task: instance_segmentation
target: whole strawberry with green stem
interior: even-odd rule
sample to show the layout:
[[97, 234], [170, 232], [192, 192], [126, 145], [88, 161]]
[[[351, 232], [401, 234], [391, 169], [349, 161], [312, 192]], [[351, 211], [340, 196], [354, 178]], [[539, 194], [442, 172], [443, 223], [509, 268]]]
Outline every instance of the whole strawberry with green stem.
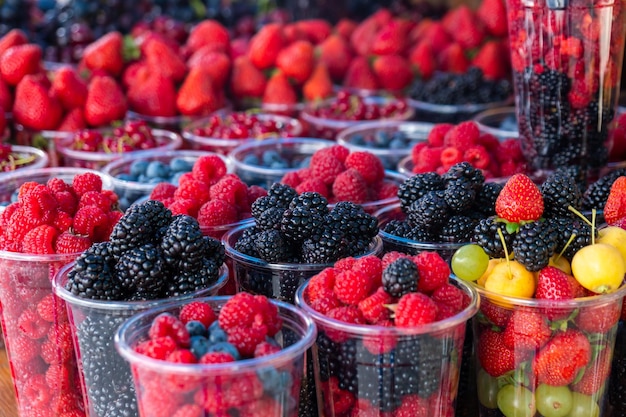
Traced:
[[496, 215], [507, 222], [507, 229], [516, 230], [520, 223], [532, 222], [540, 219], [544, 210], [544, 204], [542, 195], [538, 186], [533, 182], [531, 178], [524, 174], [514, 174], [507, 182], [499, 194], [495, 204]]

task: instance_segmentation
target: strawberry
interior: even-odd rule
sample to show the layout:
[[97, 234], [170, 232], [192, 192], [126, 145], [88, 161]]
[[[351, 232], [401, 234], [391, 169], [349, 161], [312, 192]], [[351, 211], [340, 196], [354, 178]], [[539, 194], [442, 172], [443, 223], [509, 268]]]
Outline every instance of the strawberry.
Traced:
[[205, 46], [210, 45], [212, 46], [214, 51], [220, 50], [224, 52], [228, 52], [230, 48], [230, 36], [227, 29], [222, 24], [215, 20], [206, 19], [193, 26], [186, 41], [186, 47], [193, 53]]
[[262, 27], [251, 40], [249, 45], [248, 56], [253, 65], [260, 69], [268, 69], [274, 65], [279, 54], [284, 45], [284, 39], [281, 25], [277, 23], [271, 23]]
[[264, 92], [267, 81], [264, 74], [256, 67], [251, 63], [247, 56], [240, 56], [234, 60], [230, 86], [234, 96], [238, 98], [251, 97], [262, 97]]
[[176, 100], [176, 104], [178, 109], [181, 114], [189, 116], [205, 116], [214, 112], [220, 108], [221, 104], [221, 100], [207, 71], [202, 67], [195, 67], [190, 70], [182, 85], [179, 90]]
[[421, 79], [426, 80], [430, 79], [434, 73], [437, 67], [437, 64], [435, 56], [431, 47], [427, 40], [421, 40], [411, 51], [408, 58], [410, 63], [417, 68], [417, 71]]
[[452, 42], [446, 46], [437, 57], [438, 65], [440, 70], [445, 72], [460, 73], [458, 74], [465, 73], [469, 67], [470, 63], [465, 54], [463, 47], [457, 42]]
[[332, 27], [329, 22], [323, 19], [306, 19], [295, 22], [299, 31], [304, 34], [305, 38], [310, 41], [314, 46], [322, 42], [329, 37], [332, 31]]
[[284, 25], [282, 30], [284, 38], [284, 44], [289, 45], [294, 42], [299, 41], [305, 40], [309, 41], [306, 35], [298, 26], [296, 21], [292, 23], [288, 23]]
[[243, 38], [242, 37], [233, 39], [230, 45], [229, 58], [233, 61], [241, 56], [247, 56], [247, 52], [249, 48], [249, 38]]
[[272, 104], [296, 104], [298, 100], [297, 95], [293, 87], [284, 73], [280, 71], [276, 71], [270, 78], [267, 83], [262, 99], [263, 103]]
[[396, 91], [401, 90], [409, 86], [413, 78], [413, 74], [408, 61], [400, 55], [385, 55], [375, 58], [372, 68], [377, 78], [378, 84], [381, 87], [388, 90]]
[[378, 55], [399, 55], [404, 54], [408, 46], [408, 36], [412, 25], [410, 21], [403, 19], [394, 19], [390, 21], [376, 33], [371, 46], [371, 53]]
[[567, 385], [573, 382], [578, 372], [588, 364], [591, 358], [591, 346], [589, 341], [583, 333], [575, 329], [570, 329], [558, 333], [538, 352], [533, 361], [533, 370], [538, 379], [538, 383], [544, 383], [555, 386]]
[[431, 46], [433, 52], [436, 56], [444, 50], [447, 46], [453, 42], [452, 38], [445, 29], [442, 23], [438, 21], [435, 21], [425, 29], [425, 31], [423, 39], [418, 39], [427, 41]]
[[84, 80], [80, 77], [76, 70], [69, 66], [63, 66], [54, 72], [54, 76], [51, 87], [51, 92], [60, 100], [65, 110], [70, 110], [78, 107], [83, 108], [86, 101], [87, 95], [87, 85]]
[[480, 335], [477, 347], [477, 357], [480, 364], [485, 371], [490, 375], [494, 377], [500, 376], [514, 369], [515, 367], [515, 351], [504, 344], [504, 337], [503, 333], [487, 328]]
[[616, 223], [622, 218], [626, 217], [626, 176], [621, 176], [616, 179], [612, 185], [604, 209], [604, 215], [606, 222], [610, 225]]
[[210, 46], [200, 48], [191, 56], [187, 62], [188, 67], [190, 68], [198, 66], [203, 66], [210, 75], [216, 88], [223, 88], [226, 84], [231, 68], [231, 58], [224, 52], [210, 50]]
[[534, 311], [521, 309], [516, 309], [513, 312], [503, 333], [503, 341], [506, 346], [511, 349], [516, 350], [534, 351], [540, 348], [548, 342], [551, 336], [551, 331], [545, 318], [539, 313]]
[[579, 313], [575, 318], [575, 322], [580, 330], [590, 333], [598, 333], [602, 334], [608, 332], [611, 328], [617, 324], [620, 318], [621, 310], [621, 304], [617, 304], [615, 302], [604, 304], [597, 306], [591, 306], [588, 308], [580, 309]]
[[506, 183], [497, 198], [495, 208], [498, 216], [512, 223], [518, 223], [521, 221], [532, 221], [537, 220], [542, 216], [544, 208], [543, 200], [541, 192], [537, 186], [529, 177], [524, 174], [514, 174]]
[[105, 126], [110, 124], [115, 121], [123, 119], [127, 110], [127, 105], [126, 98], [119, 84], [111, 76], [99, 76], [92, 78], [88, 86], [88, 92], [85, 107], [85, 119], [90, 126]]
[[42, 52], [41, 47], [35, 44], [26, 43], [8, 48], [0, 58], [0, 74], [7, 84], [13, 86], [17, 85], [25, 75], [39, 73], [42, 68], [41, 64], [42, 56]]
[[84, 113], [82, 108], [74, 108], [65, 114], [58, 127], [57, 128], [58, 131], [70, 132], [74, 132], [88, 128], [84, 117]]
[[575, 392], [581, 393], [588, 396], [594, 395], [604, 386], [608, 379], [611, 369], [612, 350], [610, 346], [602, 346], [594, 363], [585, 370], [580, 380], [574, 383], [571, 388]]
[[332, 96], [333, 92], [333, 87], [331, 78], [325, 64], [323, 62], [319, 62], [316, 66], [310, 78], [305, 83], [302, 88], [303, 95], [305, 100], [310, 101], [321, 100]]
[[0, 76], [0, 106], [7, 112], [11, 111], [13, 104], [13, 95], [8, 85], [3, 81]]
[[455, 13], [454, 28], [450, 33], [455, 41], [456, 41], [465, 49], [471, 49], [481, 45], [485, 37], [484, 30], [480, 21], [476, 19], [475, 14], [468, 5], [463, 4], [459, 6], [457, 12]]
[[535, 298], [546, 300], [569, 300], [574, 298], [575, 294], [570, 280], [570, 276], [561, 270], [553, 266], [547, 266], [540, 270], [537, 276], [537, 283], [535, 293]]
[[159, 72], [154, 72], [146, 71], [145, 76], [130, 86], [127, 92], [127, 96], [129, 108], [134, 111], [143, 115], [165, 117], [177, 116], [176, 99], [177, 92], [173, 81], [168, 77]]
[[348, 18], [341, 18], [336, 24], [334, 28], [335, 33], [340, 36], [345, 40], [349, 40], [353, 32], [357, 26], [357, 22]]
[[333, 34], [316, 47], [316, 54], [321, 62], [324, 62], [332, 79], [338, 82], [343, 79], [351, 62], [353, 55], [352, 51], [347, 41], [339, 35]]
[[476, 12], [476, 15], [483, 25], [488, 35], [499, 37], [506, 37], [508, 33], [507, 17], [506, 4], [504, 0], [482, 0]]
[[28, 128], [36, 130], [54, 130], [58, 125], [62, 116], [61, 106], [58, 100], [51, 95], [46, 85], [42, 83], [37, 75], [26, 75], [16, 87], [15, 100], [13, 108], [13, 117], [16, 122], [21, 124]]
[[499, 41], [492, 40], [484, 43], [480, 48], [472, 61], [472, 66], [480, 68], [483, 72], [485, 78], [496, 80], [506, 78], [509, 73], [508, 52]]
[[24, 32], [20, 29], [12, 29], [0, 38], [0, 58], [6, 50], [14, 46], [20, 45], [28, 43], [28, 38]]
[[371, 90], [375, 90], [379, 88], [377, 78], [370, 66], [368, 59], [362, 56], [355, 56], [352, 60], [344, 78], [344, 87]]
[[286, 76], [294, 79], [297, 84], [303, 84], [309, 77], [313, 70], [314, 65], [313, 46], [310, 42], [303, 40], [293, 43], [281, 50], [276, 59], [276, 65]]
[[7, 121], [6, 117], [5, 112], [2, 106], [0, 104], [0, 139], [4, 139], [5, 132], [7, 125]]
[[392, 15], [390, 11], [386, 9], [379, 9], [378, 11], [364, 20], [355, 28], [350, 37], [350, 43], [352, 47], [359, 55], [364, 56], [370, 54], [373, 42], [381, 28], [385, 25], [392, 19]]
[[142, 46], [142, 50], [145, 56], [148, 67], [154, 71], [158, 71], [165, 76], [170, 78], [175, 83], [182, 81], [187, 74], [187, 67], [181, 56], [163, 41], [157, 37], [152, 37]]
[[93, 71], [99, 70], [104, 71], [110, 75], [116, 77], [121, 74], [124, 64], [124, 59], [122, 54], [123, 48], [123, 35], [119, 32], [113, 31], [106, 34], [90, 44], [85, 48], [82, 59], [83, 62], [87, 68]]

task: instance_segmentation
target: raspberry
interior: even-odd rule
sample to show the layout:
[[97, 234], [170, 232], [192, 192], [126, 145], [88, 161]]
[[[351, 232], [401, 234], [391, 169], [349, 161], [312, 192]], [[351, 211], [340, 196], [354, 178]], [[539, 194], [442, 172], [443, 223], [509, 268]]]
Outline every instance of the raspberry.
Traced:
[[49, 339], [42, 343], [41, 346], [40, 356], [48, 365], [52, 364], [65, 363], [71, 360], [73, 360], [74, 356], [73, 349], [69, 349], [65, 350], [60, 348], [54, 341]]
[[60, 178], [56, 177], [53, 177], [47, 180], [46, 187], [54, 194], [61, 192], [69, 192], [74, 193], [73, 187]]
[[371, 286], [371, 282], [366, 274], [361, 272], [357, 272], [353, 271], [343, 271], [338, 274], [335, 279], [335, 284], [333, 290], [339, 300], [346, 304], [355, 305], [368, 296]]
[[474, 145], [466, 150], [463, 155], [463, 159], [468, 162], [473, 166], [480, 169], [487, 169], [491, 162], [491, 158], [487, 150], [483, 146], [479, 145]]
[[507, 160], [509, 161], [502, 162], [500, 166], [500, 176], [505, 177], [509, 177], [515, 174], [520, 172], [524, 172], [524, 163], [518, 163], [512, 160]]
[[60, 231], [65, 231], [69, 230], [72, 225], [73, 221], [73, 214], [64, 211], [58, 210], [54, 219], [53, 226]]
[[411, 256], [401, 252], [396, 251], [392, 251], [384, 254], [381, 260], [381, 267], [383, 271], [388, 266], [395, 261], [400, 258], [411, 258]]
[[1, 212], [0, 213], [0, 225], [3, 229], [4, 228], [8, 226], [10, 222], [10, 220], [13, 215], [21, 206], [21, 204], [17, 202], [15, 202], [5, 207], [3, 211]]
[[418, 290], [425, 293], [430, 293], [442, 285], [447, 283], [451, 272], [448, 263], [436, 252], [424, 251], [416, 255], [412, 258], [418, 268], [419, 273]]
[[487, 133], [481, 133], [477, 141], [477, 145], [483, 146], [489, 153], [497, 153], [500, 146], [500, 140], [495, 136], [491, 134]]
[[54, 247], [54, 243], [58, 235], [58, 230], [53, 226], [43, 224], [45, 225], [38, 226], [26, 233], [23, 238], [22, 247], [22, 252], [34, 254], [51, 254], [55, 253]]
[[207, 329], [217, 318], [217, 317], [210, 305], [206, 303], [197, 301], [193, 301], [183, 306], [179, 314], [179, 318], [182, 323], [186, 324], [190, 321], [200, 321]]
[[223, 200], [216, 199], [209, 201], [201, 206], [197, 214], [197, 218], [200, 226], [218, 226], [235, 223], [238, 221], [238, 215], [236, 207]]
[[338, 201], [349, 201], [358, 204], [366, 203], [368, 199], [368, 189], [367, 184], [359, 172], [353, 169], [348, 169], [337, 176], [332, 185], [332, 192], [337, 202]]
[[515, 139], [506, 139], [500, 143], [499, 149], [497, 155], [498, 161], [503, 162], [511, 160], [515, 161], [519, 161], [523, 160], [523, 156], [520, 145], [519, 140]]
[[318, 178], [310, 178], [303, 181], [294, 188], [299, 195], [305, 192], [316, 192], [325, 197], [328, 198], [330, 195], [328, 188], [325, 182]]
[[359, 272], [365, 274], [367, 277], [369, 282], [371, 282], [371, 288], [375, 288], [381, 285], [382, 267], [382, 260], [374, 255], [369, 255], [364, 257], [356, 259], [353, 268], [354, 272]]
[[190, 199], [176, 199], [166, 206], [172, 213], [172, 215], [188, 215], [192, 217], [196, 217], [197, 216], [200, 205], [197, 201]]
[[176, 350], [176, 343], [172, 337], [166, 336], [164, 337], [160, 337], [153, 339], [148, 340], [139, 344], [135, 348], [136, 352], [147, 356], [156, 359], [165, 360], [169, 355], [171, 353]]
[[197, 159], [192, 168], [193, 177], [207, 184], [214, 184], [227, 173], [227, 167], [222, 158], [217, 155], [204, 155]]
[[435, 124], [428, 134], [427, 139], [428, 144], [435, 147], [441, 147], [444, 143], [444, 138], [447, 133], [453, 128], [453, 125], [449, 123], [438, 123], [440, 124]]
[[72, 187], [77, 196], [80, 197], [84, 194], [89, 191], [95, 191], [100, 192], [102, 189], [102, 180], [100, 176], [96, 174], [91, 172], [86, 173], [78, 174], [74, 176], [72, 183]]
[[274, 344], [270, 343], [266, 341], [262, 341], [257, 345], [253, 354], [254, 357], [256, 358], [273, 354], [278, 352], [282, 349], [280, 347]]
[[11, 360], [17, 363], [26, 364], [39, 356], [40, 352], [38, 344], [33, 342], [31, 338], [21, 335], [17, 335], [11, 338], [10, 343], [7, 342], [11, 351]]
[[335, 284], [335, 278], [338, 272], [338, 268], [328, 267], [330, 268], [326, 268], [317, 274], [312, 277], [307, 285], [307, 295], [310, 301], [314, 301], [318, 298], [326, 294], [327, 291], [332, 291]]
[[226, 363], [235, 361], [232, 355], [226, 352], [222, 351], [217, 351], [213, 352], [209, 352], [204, 355], [199, 359], [198, 363], [203, 364], [213, 364]]
[[383, 181], [377, 189], [375, 198], [370, 199], [372, 200], [383, 200], [397, 197], [398, 190], [399, 186], [391, 181]]
[[200, 205], [210, 200], [210, 190], [208, 184], [199, 180], [192, 178], [183, 180], [183, 177], [181, 177], [178, 188], [174, 193], [174, 199], [187, 199], [195, 201]]
[[443, 147], [425, 147], [420, 150], [414, 168], [414, 172], [417, 173], [431, 172], [436, 170], [440, 166], [441, 154], [443, 150]]
[[303, 180], [300, 176], [298, 172], [299, 171], [291, 171], [287, 173], [281, 178], [280, 182], [289, 186], [295, 189]]
[[184, 324], [177, 318], [171, 314], [167, 313], [161, 313], [153, 321], [149, 333], [149, 338], [154, 339], [169, 336], [179, 346], [184, 347], [188, 347], [190, 342], [190, 336]]
[[73, 191], [61, 191], [53, 194], [57, 204], [58, 210], [65, 212], [71, 215], [75, 213], [78, 205], [78, 201]]
[[249, 357], [253, 356], [256, 346], [260, 343], [265, 340], [266, 334], [266, 329], [262, 326], [259, 327], [255, 326], [250, 327], [248, 326], [238, 326], [230, 328], [227, 332], [228, 338], [227, 337], [228, 342], [235, 346], [242, 356], [243, 357]]
[[108, 194], [102, 192], [92, 191], [88, 191], [81, 196], [79, 200], [78, 207], [79, 209], [83, 207], [90, 206], [95, 206], [99, 207], [102, 211], [106, 213], [112, 210], [112, 202]]
[[230, 298], [224, 305], [220, 311], [218, 321], [221, 328], [228, 333], [229, 329], [243, 325], [250, 325], [259, 308], [257, 298], [251, 294], [243, 292], [241, 292]]
[[309, 300], [309, 304], [312, 309], [321, 313], [326, 314], [332, 309], [342, 306], [342, 303], [337, 298], [333, 290], [331, 289], [325, 289], [325, 290], [318, 292], [316, 298], [312, 300]]
[[57, 320], [61, 317], [66, 315], [66, 308], [64, 303], [52, 294], [48, 294], [42, 298], [37, 305], [36, 309], [40, 317], [47, 322], [52, 323]]
[[428, 148], [429, 146], [428, 142], [417, 142], [411, 149], [411, 159], [414, 164], [417, 164], [419, 160], [419, 156], [423, 148]]
[[408, 293], [401, 297], [397, 305], [395, 313], [395, 324], [399, 327], [412, 327], [435, 322], [437, 315], [437, 306], [435, 302], [425, 294], [419, 293]]
[[167, 356], [166, 360], [170, 362], [179, 363], [190, 364], [198, 362], [195, 356], [190, 350], [186, 349], [179, 349], [172, 352]]
[[320, 149], [322, 150], [317, 151], [323, 154], [327, 153], [333, 156], [338, 159], [341, 163], [345, 163], [346, 159], [350, 153], [349, 149], [341, 145], [334, 145], [329, 147]]
[[229, 388], [224, 391], [224, 399], [225, 403], [232, 407], [233, 406], [238, 407], [244, 405], [253, 404], [259, 400], [263, 395], [263, 383], [253, 374], [248, 374], [234, 379], [230, 384]]
[[420, 397], [416, 394], [407, 395], [402, 397], [402, 401], [399, 407], [395, 410], [394, 417], [404, 417], [423, 416], [427, 416], [429, 412], [429, 407], [428, 400]]
[[78, 235], [66, 231], [61, 233], [56, 240], [54, 249], [55, 253], [62, 254], [69, 254], [78, 253], [82, 252], [90, 247], [92, 242], [90, 238], [86, 236]]
[[47, 336], [49, 341], [53, 342], [57, 346], [62, 349], [67, 349], [71, 351], [73, 350], [73, 341], [72, 334], [69, 322], [67, 320], [67, 314], [62, 314], [57, 317], [59, 321], [56, 326], [50, 326]]
[[[267, 335], [272, 337], [282, 328], [282, 320], [279, 315], [277, 306], [269, 301], [267, 297], [258, 294], [255, 298], [257, 302], [258, 309], [257, 312], [262, 320], [262, 324], [267, 328]], [[255, 325], [260, 324], [258, 315], [255, 319]]]
[[23, 334], [32, 339], [40, 339], [47, 335], [50, 325], [50, 323], [46, 321], [40, 316], [35, 308], [31, 307], [22, 312], [18, 319], [18, 327]]
[[58, 391], [68, 390], [72, 383], [72, 375], [69, 370], [65, 365], [61, 364], [54, 364], [49, 366], [45, 374], [45, 379], [48, 386], [50, 389]]
[[455, 314], [461, 311], [464, 307], [464, 295], [462, 291], [457, 287], [449, 283], [445, 283], [432, 292], [431, 298], [440, 306], [443, 305], [448, 306], [452, 308]]
[[47, 409], [49, 405], [52, 395], [46, 383], [44, 375], [33, 375], [28, 384], [26, 384], [21, 391], [21, 393], [24, 397], [23, 399], [24, 403], [29, 405], [31, 409], [38, 409], [40, 408]]
[[76, 234], [88, 236], [93, 241], [95, 240], [96, 230], [102, 227], [106, 227], [108, 219], [107, 214], [97, 206], [86, 206], [79, 209], [74, 217], [72, 226], [73, 230]]
[[52, 221], [58, 207], [57, 201], [52, 194], [45, 186], [42, 185], [33, 189], [19, 198], [22, 209], [30, 216], [37, 220], [41, 224], [50, 224]]
[[247, 195], [247, 187], [235, 174], [228, 174], [220, 179], [218, 182], [210, 187], [210, 200], [219, 199], [225, 201], [234, 206], [239, 207], [244, 207], [249, 206]]
[[441, 154], [440, 161], [442, 165], [446, 170], [455, 165], [463, 161], [463, 153], [458, 149], [454, 147], [447, 147], [443, 149]]
[[311, 172], [314, 177], [319, 179], [328, 185], [332, 184], [336, 177], [345, 170], [344, 164], [337, 158], [328, 152], [321, 152], [325, 149], [323, 149], [314, 153], [311, 158], [310, 165]]
[[352, 257], [345, 257], [347, 258], [342, 258], [335, 262], [334, 267], [335, 269], [346, 270], [351, 270], [354, 266], [356, 263], [356, 258]]
[[124, 213], [120, 211], [112, 211], [107, 214], [107, 219], [106, 224], [101, 225], [96, 229], [96, 233], [94, 237], [94, 242], [99, 242], [108, 241], [114, 227], [122, 217], [123, 217]]
[[383, 180], [385, 173], [384, 167], [381, 160], [375, 155], [369, 152], [352, 152], [347, 157], [344, 164], [347, 169], [354, 169], [359, 172], [365, 181], [369, 184], [375, 183]]
[[370, 323], [376, 323], [389, 318], [390, 316], [390, 310], [384, 305], [391, 303], [393, 299], [381, 286], [373, 294], [359, 302], [358, 307], [365, 319]]
[[251, 204], [259, 198], [260, 198], [267, 195], [267, 190], [262, 187], [255, 185], [253, 185], [248, 187], [247, 194], [247, 201]]
[[163, 202], [165, 199], [172, 198], [174, 194], [177, 189], [177, 186], [171, 183], [167, 182], [160, 182], [154, 187], [149, 196], [149, 199], [154, 200], [158, 200]]
[[479, 129], [476, 123], [472, 121], [465, 121], [456, 125], [449, 130], [444, 137], [444, 146], [450, 146], [455, 147], [462, 152], [464, 152], [471, 147], [475, 145], [480, 135]]
[[188, 404], [181, 407], [174, 413], [172, 417], [204, 417], [204, 410], [200, 406], [193, 404]]

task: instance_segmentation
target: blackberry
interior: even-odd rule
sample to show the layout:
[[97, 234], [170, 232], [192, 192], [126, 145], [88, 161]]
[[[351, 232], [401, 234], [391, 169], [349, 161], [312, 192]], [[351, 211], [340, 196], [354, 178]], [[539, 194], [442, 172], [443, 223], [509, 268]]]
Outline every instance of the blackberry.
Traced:
[[396, 298], [399, 298], [406, 294], [417, 291], [417, 289], [419, 274], [416, 264], [411, 260], [407, 258], [400, 258], [387, 266], [382, 273], [382, 286], [387, 293]]
[[121, 255], [115, 267], [118, 278], [123, 287], [129, 291], [136, 289], [140, 292], [153, 295], [153, 298], [159, 298], [163, 284], [168, 275], [167, 263], [158, 247], [151, 243], [147, 243], [142, 246], [137, 247], [130, 250]]
[[254, 245], [259, 258], [269, 263], [278, 263], [285, 262], [290, 257], [291, 253], [289, 243], [285, 238], [282, 233], [276, 230], [269, 230], [267, 231], [262, 231], [256, 234], [254, 240]]
[[317, 209], [305, 207], [306, 206], [296, 206], [295, 208], [285, 210], [280, 223], [280, 231], [289, 239], [295, 242], [300, 242], [309, 237], [324, 224], [324, 218]]
[[316, 192], [303, 192], [291, 201], [288, 208], [292, 209], [296, 207], [305, 207], [323, 212], [327, 210], [328, 202], [326, 198], [320, 194]]
[[325, 218], [327, 224], [343, 233], [345, 238], [350, 241], [365, 240], [369, 243], [373, 237], [377, 235], [378, 231], [378, 223], [376, 218], [365, 211], [362, 206], [351, 202], [344, 201], [338, 202], [335, 206]]
[[100, 300], [122, 300], [124, 297], [124, 293], [113, 268], [105, 256], [98, 253], [103, 245], [95, 245], [95, 249], [89, 248], [77, 258], [73, 267], [68, 274], [68, 280], [66, 284], [66, 289], [71, 293], [81, 298]]
[[447, 172], [441, 178], [447, 183], [464, 178], [470, 181], [474, 189], [478, 191], [485, 181], [484, 175], [480, 169], [474, 167], [468, 162], [464, 161], [456, 164], [449, 168]]
[[110, 236], [111, 250], [114, 256], [118, 257], [129, 250], [147, 243], [152, 243], [158, 241], [161, 233], [172, 221], [172, 212], [164, 206], [162, 202], [155, 200], [148, 200], [143, 203], [132, 205], [118, 222], [114, 226]]
[[280, 207], [269, 207], [255, 217], [255, 222], [259, 230], [280, 230], [282, 220], [285, 209]]
[[544, 205], [544, 217], [563, 217], [574, 216], [576, 215], [567, 208], [571, 206], [579, 211], [582, 206], [582, 197], [574, 178], [562, 171], [556, 171], [550, 175], [542, 185], [540, 189], [543, 197]]
[[470, 208], [475, 200], [476, 194], [475, 188], [470, 180], [462, 177], [448, 182], [445, 191], [444, 198], [451, 212], [456, 213], [460, 213]]
[[291, 187], [285, 184], [281, 183], [273, 183], [268, 190], [268, 197], [275, 200], [278, 207], [282, 207], [287, 208], [292, 200], [298, 196], [298, 193]]
[[442, 340], [427, 335], [423, 335], [419, 337], [407, 338], [398, 341], [396, 348], [396, 368], [404, 369], [404, 377], [400, 377], [396, 384], [402, 391], [417, 393], [420, 397], [425, 398], [429, 396], [439, 388], [441, 381], [441, 374], [439, 370], [444, 362], [452, 355], [453, 344], [444, 344]]
[[500, 193], [504, 186], [500, 183], [492, 182], [488, 182], [483, 184], [479, 191], [477, 192], [474, 204], [474, 209], [488, 216], [496, 215], [495, 208], [495, 203]]
[[452, 215], [442, 227], [439, 233], [439, 238], [442, 242], [461, 243], [470, 242], [473, 231], [478, 222], [477, 220], [463, 215]]
[[436, 192], [431, 191], [413, 203], [412, 203], [407, 212], [407, 222], [413, 227], [418, 227], [430, 231], [436, 230], [445, 224], [450, 215], [448, 205], [445, 200], [445, 199], [436, 194]]
[[612, 185], [618, 177], [626, 175], [626, 168], [621, 168], [610, 172], [597, 180], [588, 187], [583, 196], [583, 210], [589, 210], [594, 209], [603, 210]]
[[405, 237], [410, 240], [418, 242], [435, 242], [438, 234], [440, 230], [435, 230], [433, 231], [425, 229], [420, 226], [415, 226], [411, 230]]
[[505, 253], [499, 233], [498, 229], [501, 231], [504, 238], [504, 242], [509, 252], [515, 236], [507, 232], [505, 223], [496, 221], [495, 216], [491, 216], [480, 221], [474, 229], [471, 240], [472, 242], [477, 244], [482, 247], [491, 258], [505, 258]]
[[208, 249], [198, 222], [195, 218], [187, 215], [176, 215], [165, 231], [160, 246], [164, 259], [168, 267], [173, 270], [192, 271], [198, 268], [201, 264], [205, 256]]
[[301, 250], [303, 263], [309, 263], [324, 264], [334, 262], [342, 256], [345, 250], [343, 243], [345, 237], [341, 231], [327, 225], [302, 243]]
[[512, 247], [514, 254], [516, 260], [525, 266], [528, 271], [537, 272], [547, 266], [550, 258], [553, 254], [558, 242], [559, 233], [549, 221], [537, 221], [521, 225], [513, 240]]
[[412, 229], [410, 225], [405, 221], [402, 221], [394, 219], [384, 225], [382, 230], [386, 233], [399, 237], [406, 238]]
[[256, 199], [251, 205], [251, 212], [252, 216], [256, 219], [266, 210], [270, 208], [278, 208], [277, 204], [277, 200], [268, 196], [264, 196]]
[[568, 166], [558, 167], [554, 172], [560, 172], [571, 177], [574, 181], [577, 187], [579, 192], [582, 196], [586, 188], [587, 179], [585, 170], [579, 165], [570, 165]]
[[428, 172], [415, 175], [405, 180], [398, 188], [398, 196], [400, 200], [402, 209], [405, 213], [412, 203], [416, 201], [430, 191], [444, 190], [445, 184], [441, 176], [435, 172]]
[[255, 235], [242, 235], [236, 242], [234, 245], [235, 250], [251, 257], [258, 258], [259, 255], [256, 249], [255, 240]]
[[224, 263], [226, 258], [224, 246], [221, 241], [212, 237], [208, 236], [203, 237], [205, 249], [205, 257], [213, 261], [216, 265], [220, 266]]
[[164, 297], [170, 298], [208, 288], [217, 281], [219, 274], [219, 266], [212, 260], [204, 258], [201, 265], [196, 271], [180, 271], [168, 280], [164, 287]]
[[[584, 247], [591, 244], [591, 227], [581, 219], [577, 218], [559, 218], [551, 220], [553, 227], [557, 230], [558, 236], [557, 244], [555, 250], [556, 253], [561, 253], [567, 259], [571, 261], [576, 252], [577, 252]], [[594, 229], [597, 237], [597, 229]]]

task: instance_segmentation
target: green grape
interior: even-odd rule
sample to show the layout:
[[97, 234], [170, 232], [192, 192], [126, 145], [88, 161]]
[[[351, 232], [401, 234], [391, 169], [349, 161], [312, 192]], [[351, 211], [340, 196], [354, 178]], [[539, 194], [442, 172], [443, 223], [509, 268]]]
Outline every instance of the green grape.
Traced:
[[540, 384], [537, 388], [535, 393], [536, 405], [537, 410], [545, 417], [566, 417], [572, 408], [572, 393], [567, 386], [553, 386], [545, 384]]
[[492, 377], [485, 371], [481, 368], [478, 372], [477, 377], [477, 384], [478, 382], [477, 391], [479, 400], [482, 405], [487, 408], [493, 409], [497, 408], [497, 395], [499, 388], [498, 382], [497, 378]]
[[479, 279], [488, 268], [489, 261], [489, 257], [479, 245], [475, 244], [468, 244], [457, 249], [452, 258], [451, 263], [452, 270], [456, 276], [467, 281], [475, 281]]
[[598, 417], [600, 414], [600, 409], [597, 403], [593, 398], [593, 397], [576, 392], [572, 392], [572, 406], [571, 410], [566, 417]]
[[509, 385], [504, 386], [498, 391], [497, 398], [497, 404], [499, 409], [505, 417], [534, 417], [536, 410], [533, 392], [522, 386]]

